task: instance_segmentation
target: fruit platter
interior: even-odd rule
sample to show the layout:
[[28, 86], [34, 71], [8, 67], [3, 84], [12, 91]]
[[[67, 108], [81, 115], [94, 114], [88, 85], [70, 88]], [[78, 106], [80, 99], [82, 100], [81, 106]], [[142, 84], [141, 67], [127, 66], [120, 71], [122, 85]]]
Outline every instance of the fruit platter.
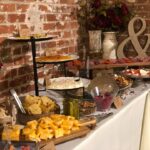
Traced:
[[127, 70], [123, 70], [122, 73], [122, 74], [131, 78], [150, 78], [150, 70], [148, 69], [125, 69]]
[[117, 59], [113, 59], [105, 60], [107, 59], [97, 60], [90, 60], [90, 68], [93, 69], [109, 68], [125, 67], [128, 66], [149, 66], [150, 62], [150, 57], [143, 57], [145, 58], [137, 57], [134, 58], [132, 57], [128, 58], [123, 58]]

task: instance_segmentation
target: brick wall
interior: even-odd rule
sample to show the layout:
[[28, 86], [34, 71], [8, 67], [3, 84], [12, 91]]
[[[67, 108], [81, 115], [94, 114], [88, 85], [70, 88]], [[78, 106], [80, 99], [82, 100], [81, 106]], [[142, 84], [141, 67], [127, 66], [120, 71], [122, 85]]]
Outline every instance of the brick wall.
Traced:
[[[37, 42], [37, 55], [41, 55], [45, 53], [44, 49], [48, 53], [53, 53], [56, 51], [59, 53], [71, 53], [77, 50], [77, 35], [78, 25], [76, 17], [76, 7], [75, 0], [0, 0], [0, 53], [2, 61], [4, 65], [4, 72], [0, 74], [0, 98], [2, 99], [9, 95], [9, 88], [15, 88], [18, 93], [26, 93], [29, 91], [34, 90], [33, 73], [31, 52], [31, 48], [30, 43], [16, 42], [8, 40], [7, 41], [7, 37], [11, 36], [17, 33], [19, 28], [27, 28], [31, 30], [31, 33], [48, 33], [51, 35], [58, 35], [58, 38], [48, 41]], [[43, 73], [42, 70], [39, 70], [39, 76], [42, 76]]]
[[[83, 44], [82, 42], [87, 43], [86, 38], [80, 41], [78, 34], [78, 24], [76, 14], [76, 0], [0, 0], [0, 52], [1, 58], [4, 64], [4, 73], [0, 73], [0, 98], [2, 99], [9, 95], [9, 88], [15, 88], [18, 93], [26, 93], [34, 89], [33, 78], [33, 72], [32, 63], [31, 50], [30, 43], [20, 43], [12, 41], [7, 40], [7, 37], [12, 36], [12, 34], [17, 33], [19, 28], [29, 28], [32, 33], [46, 33], [58, 35], [58, 38], [54, 39], [50, 41], [41, 42], [37, 44], [37, 55], [41, 55], [46, 52], [42, 49], [46, 49], [48, 53], [56, 52], [60, 53], [71, 53], [77, 50], [79, 51]], [[134, 4], [127, 3], [134, 11], [137, 15], [145, 18], [147, 23], [147, 32], [150, 32], [150, 27], [149, 29], [150, 21], [150, 14], [149, 10], [150, 6], [150, 0], [136, 0], [136, 3]], [[39, 70], [39, 77], [43, 74], [42, 70]]]
[[[147, 41], [147, 36], [146, 38], [145, 34], [149, 34], [150, 32], [150, 14], [149, 10], [150, 6], [150, 0], [134, 0], [137, 2], [133, 3], [127, 3], [130, 8], [134, 14], [135, 16], [142, 17], [146, 22], [146, 30], [138, 37], [138, 41], [140, 42], [142, 48], [144, 48], [145, 45]], [[129, 41], [129, 44], [127, 46], [127, 50], [126, 52], [127, 56], [135, 56], [137, 55], [131, 43]], [[118, 39], [120, 43], [121, 41], [123, 41], [121, 40], [127, 37], [127, 32], [123, 33], [125, 34], [120, 35]], [[136, 22], [135, 27], [135, 29], [139, 29], [140, 25], [141, 27], [141, 22]], [[147, 50], [147, 54], [150, 55], [150, 45]], [[135, 33], [137, 32], [136, 30]]]

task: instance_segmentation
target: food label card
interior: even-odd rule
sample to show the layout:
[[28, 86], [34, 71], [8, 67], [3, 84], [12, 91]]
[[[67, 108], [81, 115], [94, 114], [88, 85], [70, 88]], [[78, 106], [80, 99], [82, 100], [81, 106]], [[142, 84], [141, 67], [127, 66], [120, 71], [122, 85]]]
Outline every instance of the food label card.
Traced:
[[114, 106], [118, 109], [122, 107], [123, 105], [123, 101], [118, 95], [116, 98], [115, 96], [114, 102]]

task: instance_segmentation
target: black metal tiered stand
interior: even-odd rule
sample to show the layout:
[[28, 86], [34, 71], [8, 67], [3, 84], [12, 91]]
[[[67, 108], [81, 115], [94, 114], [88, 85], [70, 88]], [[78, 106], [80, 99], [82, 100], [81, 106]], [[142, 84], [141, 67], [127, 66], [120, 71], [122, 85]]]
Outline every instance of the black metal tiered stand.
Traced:
[[8, 40], [12, 40], [16, 42], [29, 42], [31, 43], [32, 57], [33, 64], [34, 74], [34, 79], [35, 91], [35, 95], [37, 96], [39, 95], [38, 80], [37, 66], [36, 57], [36, 42], [44, 41], [49, 40], [50, 40], [56, 37], [57, 36], [52, 36], [40, 37], [36, 38], [32, 36], [28, 38], [14, 37], [8, 37]]
[[34, 74], [34, 79], [35, 91], [35, 95], [38, 96], [39, 96], [38, 78], [38, 74], [37, 71], [38, 67], [37, 64], [44, 64], [42, 65], [49, 64], [63, 64], [63, 68], [65, 77], [67, 76], [66, 66], [65, 63], [66, 63], [73, 60], [77, 59], [79, 58], [68, 59], [70, 60], [56, 61], [58, 62], [52, 61], [36, 61], [36, 42], [44, 41], [54, 39], [52, 38], [56, 38], [56, 36], [48, 36], [35, 38], [35, 37], [32, 36], [28, 38], [14, 37], [8, 37], [8, 40], [11, 40], [17, 42], [29, 42], [31, 43], [32, 57], [33, 64]]

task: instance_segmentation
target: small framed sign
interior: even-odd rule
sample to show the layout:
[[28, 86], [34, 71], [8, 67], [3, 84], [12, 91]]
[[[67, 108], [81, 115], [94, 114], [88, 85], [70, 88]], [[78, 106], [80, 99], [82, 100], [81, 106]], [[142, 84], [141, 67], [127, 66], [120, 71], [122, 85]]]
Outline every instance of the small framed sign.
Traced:
[[115, 97], [114, 101], [114, 105], [116, 109], [118, 109], [122, 107], [123, 105], [123, 101], [120, 96], [116, 96], [118, 97]]

